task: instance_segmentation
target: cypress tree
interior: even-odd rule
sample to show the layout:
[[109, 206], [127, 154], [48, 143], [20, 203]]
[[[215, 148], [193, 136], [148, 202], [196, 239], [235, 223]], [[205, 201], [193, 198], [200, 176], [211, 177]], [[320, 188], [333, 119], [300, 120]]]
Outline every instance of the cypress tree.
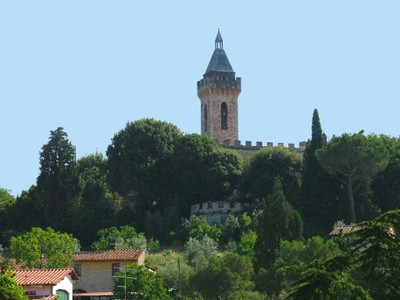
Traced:
[[256, 278], [256, 289], [265, 292], [269, 295], [274, 295], [276, 298], [281, 288], [281, 275], [275, 271], [274, 264], [279, 252], [281, 240], [297, 240], [301, 238], [302, 232], [302, 221], [300, 215], [289, 203], [286, 199], [283, 192], [281, 180], [276, 178], [272, 191], [264, 201], [262, 214], [258, 217], [257, 233], [257, 237], [254, 249], [255, 251], [255, 265], [257, 273]]
[[331, 191], [332, 187], [338, 187], [331, 182], [337, 180], [327, 174], [320, 165], [315, 154], [316, 150], [323, 148], [327, 143], [327, 139], [325, 134], [322, 130], [318, 110], [314, 109], [312, 120], [312, 133], [311, 140], [308, 141], [304, 152], [303, 161], [302, 187], [300, 196], [301, 208], [301, 212], [303, 216], [305, 232], [305, 236], [312, 236], [316, 234], [323, 235], [327, 235], [330, 231], [331, 226], [337, 221], [338, 216], [336, 206], [337, 198], [336, 200], [337, 191]]
[[268, 269], [272, 267], [279, 251], [279, 245], [281, 240], [295, 240], [300, 239], [302, 232], [302, 221], [300, 215], [289, 203], [286, 199], [283, 192], [281, 180], [277, 177], [271, 193], [264, 201], [263, 206], [263, 211], [258, 221], [257, 232], [257, 239], [255, 245], [255, 252], [257, 268], [263, 268]]

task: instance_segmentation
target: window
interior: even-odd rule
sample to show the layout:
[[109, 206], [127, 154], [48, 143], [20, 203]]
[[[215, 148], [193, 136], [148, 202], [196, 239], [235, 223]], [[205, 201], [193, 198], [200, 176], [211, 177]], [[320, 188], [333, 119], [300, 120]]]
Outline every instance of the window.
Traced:
[[207, 132], [208, 120], [207, 108], [207, 104], [205, 104], [204, 107], [204, 128], [205, 132]]
[[24, 293], [28, 296], [36, 296], [37, 294], [35, 290], [33, 291], [27, 291]]
[[221, 200], [219, 203], [218, 201], [218, 208], [224, 208], [224, 204]]
[[81, 264], [75, 264], [74, 266], [74, 270], [77, 275], [80, 276], [81, 276]]
[[223, 130], [227, 130], [228, 128], [228, 112], [227, 105], [224, 101], [221, 105], [221, 129]]
[[120, 270], [120, 264], [118, 263], [112, 263], [112, 276], [115, 276], [117, 272], [118, 273]]

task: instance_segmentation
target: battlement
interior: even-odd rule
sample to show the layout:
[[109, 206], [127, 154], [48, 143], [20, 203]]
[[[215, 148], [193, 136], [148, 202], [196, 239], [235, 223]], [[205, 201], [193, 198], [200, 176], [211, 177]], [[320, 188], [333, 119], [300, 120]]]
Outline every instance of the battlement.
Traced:
[[195, 215], [205, 217], [210, 225], [217, 224], [222, 224], [226, 217], [230, 214], [239, 214], [243, 212], [245, 208], [252, 207], [249, 203], [236, 202], [226, 201], [207, 201], [209, 202], [200, 203], [191, 205], [191, 215]]
[[230, 88], [239, 90], [240, 93], [241, 89], [241, 78], [239, 77], [235, 78], [235, 77], [231, 78], [227, 76], [216, 76], [212, 77], [207, 77], [197, 81], [197, 89], [198, 91], [205, 88]]
[[[227, 148], [245, 150], [258, 150], [267, 147], [274, 147], [274, 146], [274, 142], [267, 142], [264, 146], [262, 141], [258, 141], [253, 145], [251, 141], [245, 141], [245, 144], [241, 144], [241, 140], [236, 140], [232, 145], [230, 140], [225, 140], [222, 146]], [[286, 147], [284, 143], [276, 143], [275, 147], [284, 147], [290, 149], [288, 150], [302, 152], [305, 150], [307, 142], [305, 141], [300, 141], [298, 147], [297, 146], [296, 148], [294, 143], [288, 143]]]

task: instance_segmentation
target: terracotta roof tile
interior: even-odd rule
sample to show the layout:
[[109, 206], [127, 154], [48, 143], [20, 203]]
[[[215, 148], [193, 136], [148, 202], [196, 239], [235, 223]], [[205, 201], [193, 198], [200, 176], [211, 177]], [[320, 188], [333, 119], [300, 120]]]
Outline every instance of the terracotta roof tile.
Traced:
[[71, 275], [72, 279], [77, 279], [79, 278], [75, 272], [72, 268], [67, 268], [63, 269], [41, 269], [11, 270], [16, 275], [14, 279], [18, 284], [23, 286], [26, 285], [56, 285], [68, 275]]
[[29, 299], [36, 300], [56, 300], [58, 297], [58, 295], [56, 294], [48, 296], [43, 297], [41, 296], [29, 296]]
[[338, 226], [333, 229], [330, 234], [330, 236], [334, 236], [346, 233], [348, 233], [356, 229], [357, 228], [351, 225], [341, 225], [343, 226]]
[[82, 261], [116, 261], [137, 260], [142, 255], [144, 250], [140, 249], [114, 249], [116, 250], [100, 251], [86, 251], [78, 252], [74, 253], [73, 259], [75, 262]]
[[76, 297], [109, 297], [114, 295], [113, 292], [87, 292], [83, 293], [83, 292], [81, 293], [74, 293], [73, 296]]
[[[347, 233], [358, 230], [360, 227], [355, 226], [351, 225], [345, 225], [341, 226], [338, 226], [333, 229], [330, 234], [330, 236], [336, 236], [338, 235]], [[396, 232], [394, 228], [389, 228], [388, 230], [387, 228], [387, 233], [394, 236], [396, 235]]]

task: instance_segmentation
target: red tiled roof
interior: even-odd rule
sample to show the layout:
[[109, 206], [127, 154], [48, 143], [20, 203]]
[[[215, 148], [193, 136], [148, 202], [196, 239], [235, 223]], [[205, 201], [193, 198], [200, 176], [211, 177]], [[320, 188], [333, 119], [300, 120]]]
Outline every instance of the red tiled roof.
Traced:
[[12, 272], [17, 275], [14, 278], [17, 283], [18, 284], [23, 286], [28, 285], [56, 285], [68, 275], [71, 275], [72, 279], [77, 279], [79, 278], [75, 272], [72, 268], [66, 268], [62, 269], [40, 269], [12, 270]]
[[40, 300], [56, 300], [58, 297], [58, 295], [56, 294], [48, 296], [43, 297], [41, 296], [29, 296], [29, 299]]
[[76, 297], [109, 297], [113, 296], [113, 292], [89, 292], [83, 293], [83, 292], [81, 293], [74, 293], [73, 296]]
[[100, 251], [86, 251], [78, 252], [74, 253], [73, 259], [75, 262], [82, 261], [120, 261], [137, 260], [142, 255], [144, 250], [140, 249], [114, 249], [116, 250]]
[[[351, 225], [344, 225], [342, 226], [338, 226], [333, 229], [330, 234], [330, 236], [336, 236], [342, 234], [348, 233], [359, 229], [359, 227]], [[395, 229], [392, 227], [388, 229], [387, 228], [387, 233], [394, 236], [396, 233]]]
[[343, 226], [338, 226], [333, 229], [330, 234], [332, 236], [340, 235], [341, 234], [348, 233], [356, 229], [357, 228], [351, 225], [341, 225]]

